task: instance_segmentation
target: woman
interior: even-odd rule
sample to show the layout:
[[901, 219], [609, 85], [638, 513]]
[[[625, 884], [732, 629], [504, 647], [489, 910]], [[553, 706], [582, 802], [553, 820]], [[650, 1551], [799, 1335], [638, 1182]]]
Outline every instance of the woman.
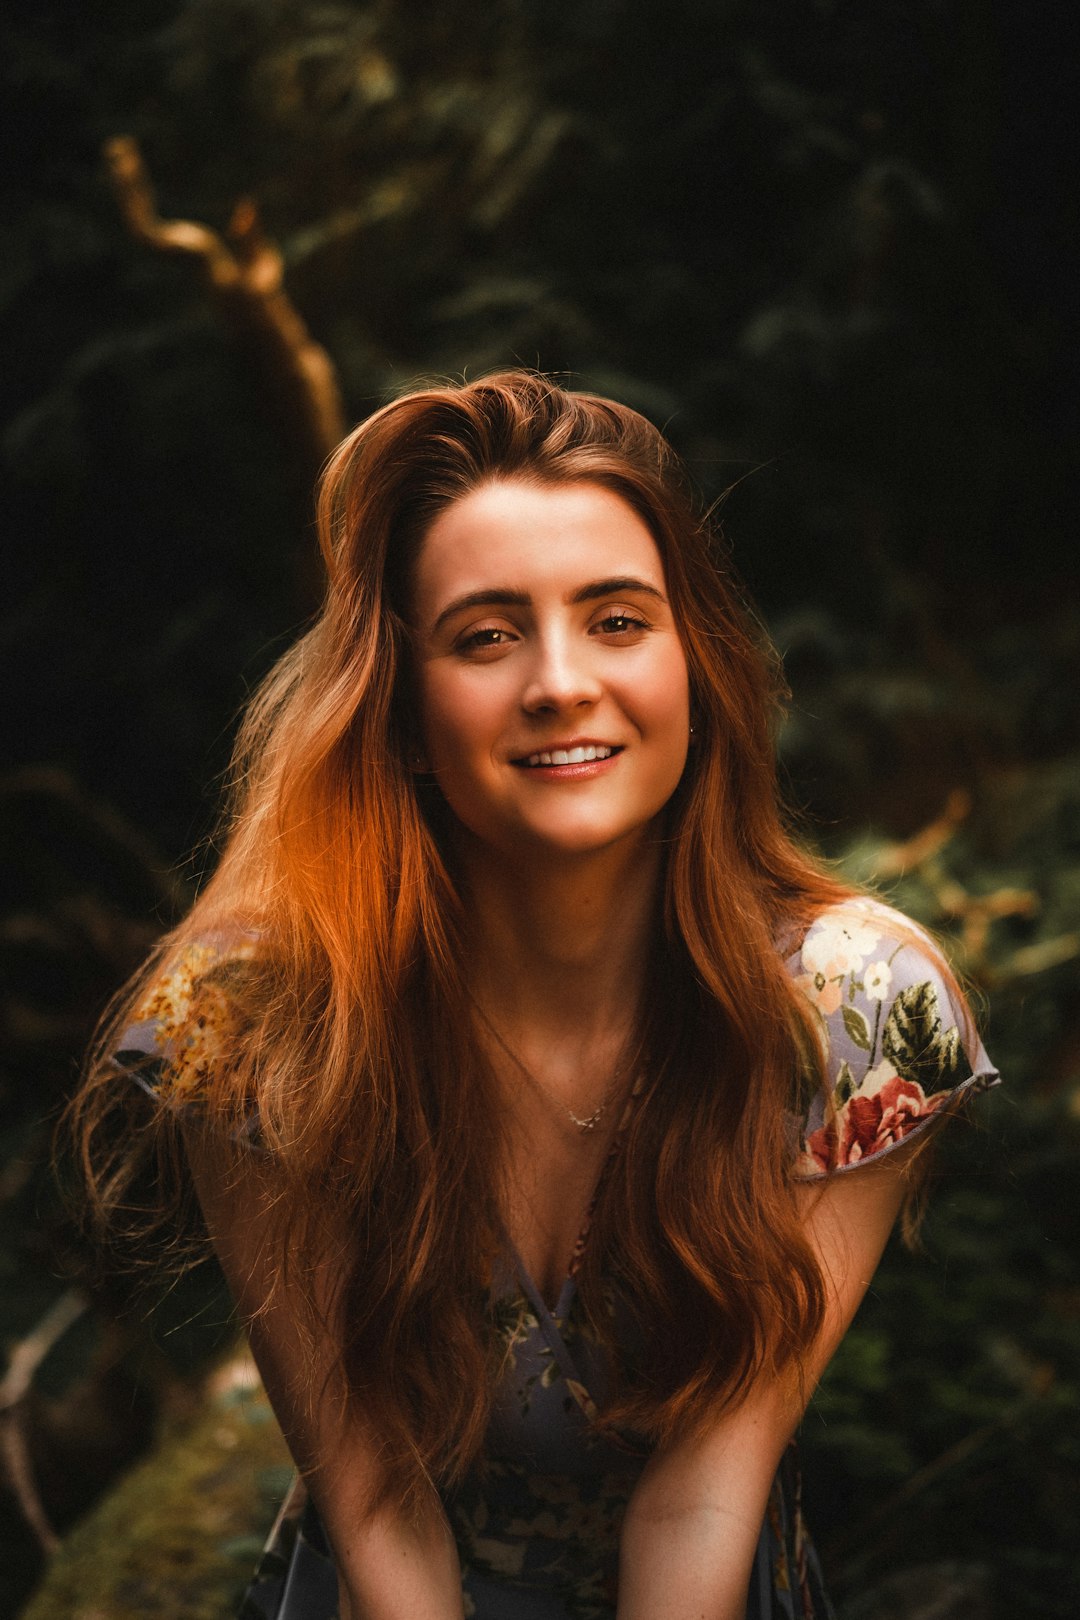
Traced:
[[[112, 1018], [77, 1110], [98, 1209], [119, 1210], [148, 1150], [163, 1160], [176, 1137], [267, 1387], [312, 1499], [281, 1614], [383, 1620], [472, 1614], [499, 1620], [685, 1620], [829, 1613], [803, 1524], [790, 1439], [809, 1395], [854, 1313], [907, 1193], [925, 1125], [995, 1079], [940, 955], [910, 923], [823, 873], [784, 831], [771, 747], [779, 674], [661, 435], [633, 411], [520, 372], [401, 397], [356, 430], [327, 467], [318, 520], [329, 576], [324, 612], [255, 697], [239, 742], [231, 819], [218, 873]], [[130, 1130], [131, 1077], [141, 1081], [148, 1125]]]

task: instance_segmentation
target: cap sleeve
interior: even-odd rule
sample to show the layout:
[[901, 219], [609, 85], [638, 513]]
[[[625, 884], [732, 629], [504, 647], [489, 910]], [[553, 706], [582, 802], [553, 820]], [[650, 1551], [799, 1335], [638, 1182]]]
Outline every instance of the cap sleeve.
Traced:
[[941, 959], [915, 925], [878, 901], [858, 900], [829, 909], [816, 920], [787, 964], [796, 985], [812, 1006], [825, 1057], [826, 1088], [818, 1091], [800, 1120], [796, 1173], [800, 1179], [816, 1179], [832, 1171], [847, 1171], [890, 1152], [964, 1097], [980, 1093], [998, 1082], [999, 1076], [978, 1039], [965, 1008], [943, 973]]
[[113, 1059], [145, 1092], [172, 1107], [185, 1106], [201, 1099], [214, 1068], [242, 1036], [243, 1026], [235, 991], [237, 977], [254, 955], [254, 941], [211, 936], [186, 946], [168, 962], [159, 976], [150, 986], [118, 1040]]

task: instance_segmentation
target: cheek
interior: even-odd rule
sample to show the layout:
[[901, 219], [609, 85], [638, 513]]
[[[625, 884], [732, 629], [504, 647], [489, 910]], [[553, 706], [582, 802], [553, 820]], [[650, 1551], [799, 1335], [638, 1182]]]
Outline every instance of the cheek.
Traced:
[[442, 763], [443, 767], [465, 759], [470, 755], [490, 749], [496, 719], [491, 692], [482, 686], [454, 680], [440, 679], [437, 675], [421, 681], [419, 688], [419, 711], [421, 730], [429, 757]]
[[458, 722], [454, 704], [447, 701], [448, 696], [437, 683], [427, 682], [420, 685], [418, 709], [420, 729], [428, 756], [432, 759], [445, 748], [447, 740], [456, 733]]
[[688, 732], [690, 705], [690, 686], [688, 666], [681, 647], [671, 651], [657, 670], [647, 698], [651, 714], [671, 727], [673, 731], [673, 742]]
[[681, 778], [688, 759], [692, 740], [690, 733], [691, 693], [688, 667], [680, 649], [679, 655], [671, 661], [662, 695], [658, 693], [652, 722], [667, 736], [667, 769], [673, 778], [671, 791]]

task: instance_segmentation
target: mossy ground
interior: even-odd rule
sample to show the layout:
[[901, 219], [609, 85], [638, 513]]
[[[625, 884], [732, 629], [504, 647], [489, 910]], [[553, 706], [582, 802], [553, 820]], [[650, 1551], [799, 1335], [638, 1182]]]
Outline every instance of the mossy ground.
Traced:
[[210, 1381], [205, 1406], [197, 1419], [183, 1430], [167, 1435], [151, 1456], [134, 1468], [69, 1537], [23, 1614], [23, 1620], [221, 1620], [234, 1612], [292, 1472], [288, 1451], [248, 1359], [232, 1358]]

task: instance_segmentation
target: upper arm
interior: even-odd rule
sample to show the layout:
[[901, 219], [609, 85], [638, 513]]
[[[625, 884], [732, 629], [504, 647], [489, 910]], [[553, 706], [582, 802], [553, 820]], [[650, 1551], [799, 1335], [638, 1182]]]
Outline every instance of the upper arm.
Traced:
[[675, 1442], [653, 1455], [636, 1492], [634, 1520], [650, 1522], [703, 1511], [731, 1516], [740, 1526], [749, 1558], [777, 1467], [808, 1400], [866, 1293], [905, 1196], [910, 1148], [877, 1164], [865, 1166], [858, 1176], [836, 1177], [797, 1189], [806, 1234], [822, 1272], [827, 1300], [822, 1327], [800, 1364], [795, 1378], [761, 1371], [736, 1402], [722, 1410], [703, 1434]]
[[269, 1155], [217, 1133], [195, 1115], [184, 1123], [185, 1146], [194, 1184], [217, 1253], [239, 1310], [247, 1324], [253, 1353], [288, 1445], [308, 1484], [332, 1547], [340, 1582], [339, 1603], [343, 1620], [410, 1620], [419, 1613], [437, 1620], [461, 1620], [462, 1587], [456, 1550], [438, 1499], [407, 1519], [391, 1507], [373, 1508], [381, 1481], [376, 1434], [347, 1388], [336, 1347], [339, 1336], [334, 1330], [335, 1276], [341, 1245], [312, 1226], [299, 1253], [291, 1242], [288, 1255], [274, 1213], [280, 1190]]
[[272, 1164], [261, 1152], [216, 1131], [196, 1115], [184, 1121], [183, 1136], [189, 1169], [210, 1236], [276, 1414], [298, 1465], [308, 1475], [328, 1474], [335, 1455], [348, 1448], [344, 1386], [333, 1347], [335, 1334], [318, 1329], [333, 1314], [333, 1281], [329, 1254], [308, 1258], [292, 1254], [285, 1265], [284, 1236], [274, 1215], [279, 1195]]
[[745, 1614], [747, 1584], [769, 1495], [781, 1457], [808, 1399], [864, 1296], [905, 1196], [909, 1147], [877, 1163], [864, 1166], [858, 1175], [831, 1178], [797, 1190], [804, 1227], [825, 1281], [826, 1307], [823, 1325], [801, 1364], [799, 1381], [763, 1373], [703, 1433], [658, 1450], [642, 1473], [623, 1524], [619, 1620], [659, 1620], [691, 1613], [710, 1613], [724, 1620]]
[[214, 1129], [196, 1113], [183, 1121], [185, 1154], [209, 1234], [248, 1337], [266, 1391], [295, 1462], [305, 1477], [335, 1551], [339, 1553], [369, 1516], [381, 1482], [377, 1461], [378, 1446], [356, 1401], [351, 1399], [338, 1352], [340, 1336], [335, 1327], [335, 1247], [327, 1235], [318, 1240], [313, 1222], [301, 1232], [283, 1230], [277, 1214], [283, 1191], [269, 1155]]
[[832, 1176], [822, 1181], [806, 1183], [796, 1188], [804, 1229], [820, 1268], [825, 1290], [825, 1316], [823, 1325], [803, 1364], [803, 1389], [808, 1398], [853, 1318], [871, 1282], [908, 1191], [916, 1148], [909, 1144], [877, 1161], [864, 1163], [857, 1174]]

